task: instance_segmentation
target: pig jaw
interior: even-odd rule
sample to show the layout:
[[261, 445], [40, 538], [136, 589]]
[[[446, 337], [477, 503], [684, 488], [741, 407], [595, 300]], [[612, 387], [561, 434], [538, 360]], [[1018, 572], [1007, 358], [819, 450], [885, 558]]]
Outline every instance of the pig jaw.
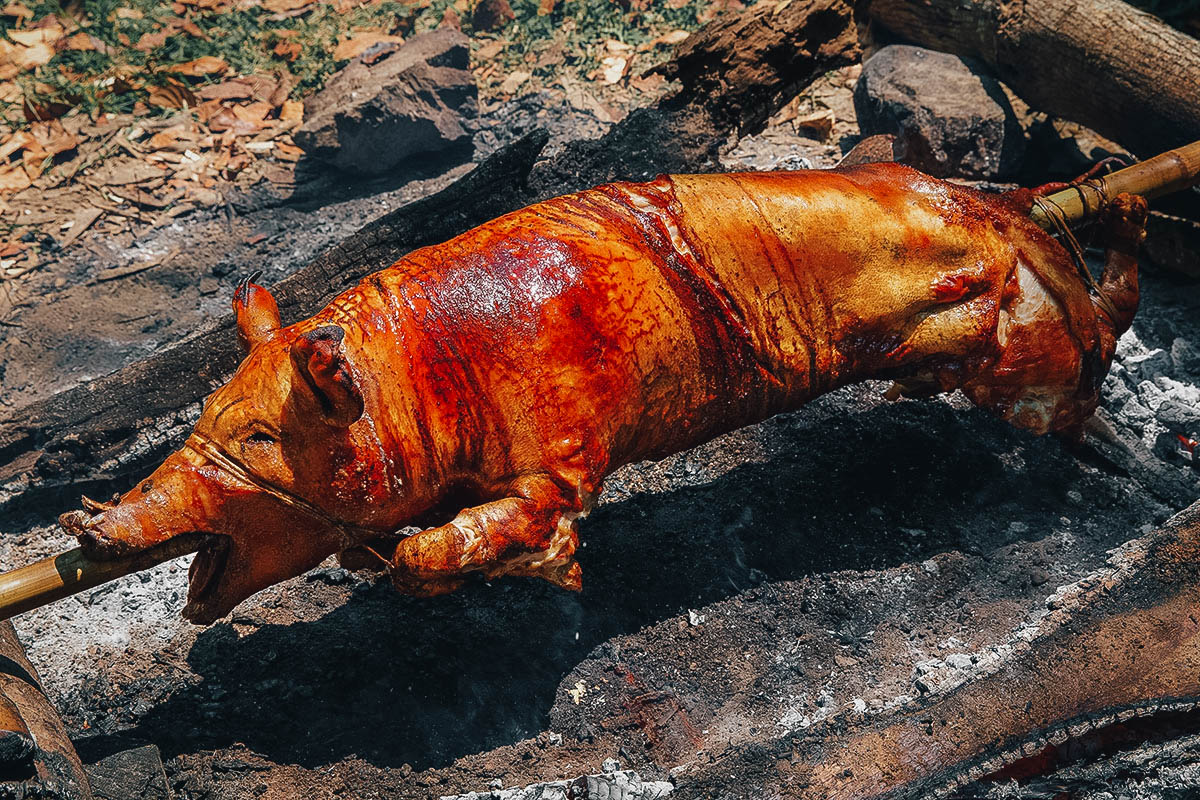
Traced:
[[103, 561], [133, 555], [179, 537], [199, 537], [200, 547], [189, 569], [189, 592], [182, 616], [197, 624], [209, 624], [226, 615], [240, 602], [265, 587], [307, 571], [344, 546], [340, 532], [252, 486], [247, 485], [216, 466], [205, 464], [187, 449], [173, 455], [146, 480], [129, 492], [114, 506], [87, 504], [96, 514], [76, 511], [60, 518], [65, 528], [78, 537], [87, 556]]

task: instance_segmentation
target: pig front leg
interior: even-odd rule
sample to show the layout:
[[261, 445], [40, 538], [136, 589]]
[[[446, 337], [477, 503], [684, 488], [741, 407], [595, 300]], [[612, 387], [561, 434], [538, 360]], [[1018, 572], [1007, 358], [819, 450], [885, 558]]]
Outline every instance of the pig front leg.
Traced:
[[573, 558], [578, 542], [575, 520], [582, 509], [578, 498], [568, 499], [557, 485], [548, 478], [541, 476], [520, 481], [512, 487], [513, 496], [465, 509], [447, 524], [423, 531], [399, 542], [391, 559], [390, 573], [397, 590], [419, 596], [432, 596], [452, 591], [462, 585], [465, 573], [479, 572], [488, 578], [511, 575], [540, 577], [560, 587], [577, 591], [581, 588], [581, 569]]

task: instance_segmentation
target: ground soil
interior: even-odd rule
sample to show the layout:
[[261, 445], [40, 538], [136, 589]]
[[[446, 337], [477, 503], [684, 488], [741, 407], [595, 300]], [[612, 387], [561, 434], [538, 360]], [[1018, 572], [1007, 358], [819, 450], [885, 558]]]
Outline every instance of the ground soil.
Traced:
[[[628, 466], [609, 478], [599, 508], [582, 524], [584, 592], [574, 595], [530, 579], [477, 582], [450, 596], [420, 601], [331, 564], [254, 596], [218, 625], [198, 629], [181, 621], [187, 561], [173, 562], [19, 617], [17, 629], [87, 762], [147, 742], [160, 747], [177, 798], [433, 797], [593, 773], [610, 756], [648, 778], [676, 779], [678, 797], [751, 797], [766, 766], [750, 758], [755, 746], [900, 708], [937, 686], [927, 675], [971, 663], [1045, 608], [1046, 597], [1102, 566], [1107, 551], [1157, 526], [1200, 494], [1195, 472], [1164, 440], [1152, 412], [1159, 393], [1195, 403], [1200, 377], [1179, 342], [1200, 344], [1200, 296], [1193, 282], [1147, 268], [1143, 309], [1120, 349], [1118, 376], [1105, 386], [1105, 417], [1130, 447], [1125, 461], [1102, 449], [1024, 435], [954, 397], [889, 403], [876, 383], [844, 389], [805, 407], [664, 460]], [[55, 268], [44, 294], [0, 344], [6, 368], [0, 398], [16, 407], [186, 335], [225, 309], [233, 282], [244, 272], [263, 268], [269, 284], [362, 223], [449, 180], [459, 169], [390, 187], [355, 187], [332, 203], [245, 202], [240, 210], [161, 229], [122, 248], [94, 239]], [[828, 167], [854, 136], [818, 143], [782, 121], [730, 149], [725, 168]], [[13, 566], [69, 546], [47, 510], [4, 521], [0, 563]], [[487, 133], [499, 142], [525, 124], [596, 125], [525, 100]], [[1156, 780], [1162, 759], [1093, 759], [1082, 766], [1142, 787]], [[98, 270], [129, 262], [130, 253], [177, 250], [180, 256], [140, 274], [97, 286], [87, 282]], [[1174, 742], [1171, 780], [1198, 782], [1195, 740]], [[742, 771], [691, 769], [709, 763], [742, 764]]]

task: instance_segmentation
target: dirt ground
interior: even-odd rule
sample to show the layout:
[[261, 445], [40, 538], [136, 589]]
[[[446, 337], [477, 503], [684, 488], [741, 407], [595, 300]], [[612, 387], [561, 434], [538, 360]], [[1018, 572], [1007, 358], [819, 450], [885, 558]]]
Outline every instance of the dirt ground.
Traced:
[[[609, 478], [598, 509], [582, 524], [584, 592], [572, 595], [531, 579], [477, 582], [448, 597], [412, 599], [331, 564], [254, 596], [218, 625], [196, 629], [178, 618], [186, 590], [186, 561], [174, 562], [30, 613], [14, 621], [86, 763], [147, 742], [159, 747], [177, 798], [428, 798], [595, 773], [609, 757], [649, 778], [675, 781], [674, 797], [764, 797], [771, 766], [756, 760], [762, 748], [900, 708], [999, 657], [1013, 633], [1045, 613], [1047, 596], [1101, 568], [1109, 551], [1154, 528], [1200, 495], [1200, 481], [1155, 414], [1165, 401], [1200, 404], [1200, 294], [1191, 280], [1145, 268], [1143, 307], [1106, 384], [1102, 416], [1126, 445], [1123, 453], [1023, 434], [972, 408], [961, 397], [887, 403], [881, 384], [855, 386], [660, 462], [629, 465]], [[47, 273], [37, 299], [3, 335], [0, 401], [17, 407], [186, 336], [224, 310], [236, 279], [258, 268], [269, 285], [374, 216], [443, 185], [463, 168], [392, 186], [348, 187], [331, 202], [244, 198], [232, 211], [161, 228], [135, 243], [88, 239]], [[1200, 789], [1200, 743], [1184, 730], [1169, 748], [1090, 757], [1068, 768], [1100, 776], [1095, 800], [1110, 786], [1130, 796], [1160, 796], [1165, 786]], [[762, 169], [831, 166], [854, 138], [845, 75], [822, 84], [846, 129], [827, 144], [801, 137], [787, 121], [734, 144], [721, 166]], [[61, 507], [0, 524], [0, 562], [19, 565], [71, 544], [50, 522]], [[527, 99], [495, 111], [492, 146], [537, 123], [565, 136], [607, 124]], [[171, 250], [175, 258], [122, 280], [92, 284], [96, 272]], [[1038, 785], [990, 787], [996, 797], [1033, 797]]]

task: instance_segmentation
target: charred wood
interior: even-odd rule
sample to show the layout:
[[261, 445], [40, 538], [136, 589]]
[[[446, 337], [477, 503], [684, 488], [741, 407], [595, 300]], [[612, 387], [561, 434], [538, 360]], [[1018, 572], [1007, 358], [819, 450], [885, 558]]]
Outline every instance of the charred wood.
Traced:
[[39, 678], [26, 656], [10, 622], [0, 622], [0, 793], [61, 798], [65, 800], [90, 800], [93, 796], [83, 767], [56, 711], [46, 697]]

